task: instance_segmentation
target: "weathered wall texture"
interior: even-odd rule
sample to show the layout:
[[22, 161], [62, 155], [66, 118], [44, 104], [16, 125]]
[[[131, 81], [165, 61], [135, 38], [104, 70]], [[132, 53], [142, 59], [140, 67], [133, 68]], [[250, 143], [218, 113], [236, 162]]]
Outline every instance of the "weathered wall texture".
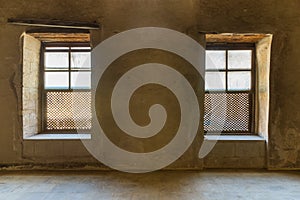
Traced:
[[23, 60], [22, 64], [23, 72], [22, 80], [23, 84], [22, 93], [22, 104], [23, 126], [23, 131], [24, 137], [32, 136], [33, 135], [39, 133], [39, 84], [40, 58], [40, 54], [41, 42], [38, 40], [30, 36], [24, 34], [23, 43]]
[[[64, 20], [87, 21], [96, 21], [102, 24], [102, 29], [98, 31], [92, 31], [92, 41], [94, 46], [103, 40], [119, 32], [133, 28], [147, 26], [166, 27], [195, 36], [195, 30], [200, 32], [241, 33], [273, 33], [270, 76], [271, 87], [270, 102], [270, 115], [268, 157], [268, 167], [272, 169], [284, 168], [291, 169], [300, 168], [300, 109], [299, 105], [300, 95], [297, 91], [300, 89], [300, 83], [299, 79], [300, 67], [299, 57], [300, 51], [298, 47], [300, 43], [300, 1], [294, 0], [285, 1], [269, 0], [180, 0], [108, 0], [98, 1], [86, 0], [66, 1], [54, 0], [43, 1], [0, 0], [0, 124], [0, 164], [42, 163], [69, 163], [73, 162], [86, 163], [97, 163], [88, 154], [79, 141], [22, 141], [22, 92], [22, 67], [21, 62], [22, 58], [20, 36], [31, 27], [8, 25], [6, 22], [7, 18], [54, 18]], [[262, 147], [248, 155], [249, 159], [255, 157], [260, 160], [256, 164], [244, 162], [242, 154], [251, 152], [252, 146], [248, 145], [233, 144], [229, 143], [220, 143], [204, 163], [209, 167], [213, 168], [222, 166], [224, 162], [217, 160], [227, 151], [232, 159], [224, 167], [263, 167], [265, 162]]]
[[252, 142], [246, 141], [219, 141], [214, 147], [212, 151], [204, 160], [204, 168], [217, 168], [215, 169], [224, 168], [266, 168], [266, 156], [265, 141], [250, 141]]

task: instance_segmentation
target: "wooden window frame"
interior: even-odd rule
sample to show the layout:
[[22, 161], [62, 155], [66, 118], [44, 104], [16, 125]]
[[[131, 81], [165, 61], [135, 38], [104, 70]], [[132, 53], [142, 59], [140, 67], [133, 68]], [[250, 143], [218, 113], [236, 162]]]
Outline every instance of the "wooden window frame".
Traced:
[[[57, 133], [58, 134], [72, 134], [76, 132], [76, 129], [69, 129], [51, 130], [47, 130], [47, 126], [46, 103], [46, 96], [47, 92], [51, 91], [52, 92], [74, 92], [72, 91], [80, 92], [84, 92], [91, 91], [91, 89], [72, 89], [71, 86], [71, 72], [91, 72], [91, 69], [87, 70], [84, 69], [78, 70], [71, 69], [71, 53], [74, 52], [91, 52], [91, 49], [71, 49], [71, 47], [91, 47], [90, 43], [84, 42], [42, 42], [41, 46], [40, 65], [41, 69], [40, 82], [40, 99], [41, 99], [39, 107], [40, 113], [40, 122], [42, 133], [49, 134]], [[62, 72], [68, 72], [69, 81], [68, 84], [68, 89], [45, 89], [44, 81], [45, 79], [44, 75], [48, 70], [45, 69], [45, 57], [44, 59], [45, 52], [68, 52], [68, 69], [64, 70], [50, 70], [48, 71], [55, 72], [57, 71]], [[58, 50], [52, 49], [46, 49], [46, 47], [68, 47], [68, 49], [62, 49]], [[85, 131], [88, 133], [89, 131], [90, 130]]]
[[[255, 43], [207, 43], [206, 48], [206, 50], [225, 50], [226, 53], [225, 58], [225, 69], [212, 70], [210, 69], [206, 70], [205, 68], [205, 73], [208, 72], [225, 72], [225, 92], [224, 90], [220, 91], [208, 91], [210, 92], [205, 91], [205, 93], [212, 93], [210, 94], [217, 93], [248, 93], [250, 97], [249, 100], [249, 124], [248, 131], [222, 131], [221, 135], [256, 135], [255, 130], [255, 113], [256, 79], [256, 48]], [[252, 54], [251, 69], [228, 69], [228, 51], [230, 51], [231, 50], [251, 50]], [[228, 72], [232, 72], [230, 71], [251, 71], [251, 86], [250, 90], [239, 90], [229, 91], [228, 88]], [[207, 131], [205, 131], [205, 134], [207, 134]], [[211, 130], [209, 133], [211, 134]]]

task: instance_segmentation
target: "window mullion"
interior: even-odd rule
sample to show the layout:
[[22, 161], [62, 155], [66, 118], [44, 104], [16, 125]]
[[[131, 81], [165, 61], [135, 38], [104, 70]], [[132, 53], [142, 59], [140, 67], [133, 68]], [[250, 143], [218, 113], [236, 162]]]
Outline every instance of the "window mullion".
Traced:
[[228, 50], [224, 51], [226, 52], [225, 58], [226, 56], [225, 60], [226, 64], [225, 65], [226, 69], [225, 70], [225, 90], [227, 94], [228, 91]]
[[69, 64], [68, 62], [69, 65], [68, 67], [69, 77], [69, 90], [71, 90], [71, 49], [69, 46], [68, 59]]

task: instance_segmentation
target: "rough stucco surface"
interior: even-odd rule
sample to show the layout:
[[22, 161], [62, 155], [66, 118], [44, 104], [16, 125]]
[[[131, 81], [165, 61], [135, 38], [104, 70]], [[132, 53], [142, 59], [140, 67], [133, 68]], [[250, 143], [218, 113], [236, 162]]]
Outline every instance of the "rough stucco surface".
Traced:
[[72, 1], [68, 0], [28, 1], [16, 0], [8, 1], [0, 0], [0, 123], [0, 164], [14, 163], [57, 162], [95, 162], [83, 148], [81, 152], [80, 141], [53, 141], [49, 142], [23, 141], [22, 136], [21, 100], [22, 82], [21, 50], [20, 35], [30, 27], [9, 25], [6, 22], [7, 18], [54, 18], [63, 20], [86, 21], [96, 21], [102, 24], [102, 29], [98, 31], [92, 31], [92, 40], [94, 45], [115, 33], [137, 27], [148, 26], [155, 26], [164, 27], [187, 33], [195, 30], [204, 32], [272, 33], [273, 37], [271, 59], [270, 80], [271, 84], [270, 93], [270, 114], [268, 156], [268, 167], [272, 169], [283, 168], [293, 169], [300, 168], [300, 109], [299, 104], [300, 96], [298, 92], [300, 88], [300, 83], [299, 79], [300, 67], [299, 57], [300, 51], [298, 47], [300, 43], [300, 1], [292, 0], [288, 1], [266, 0], [253, 1], [249, 0], [166, 0], [162, 1], [154, 0], [105, 0], [101, 1], [83, 0]]

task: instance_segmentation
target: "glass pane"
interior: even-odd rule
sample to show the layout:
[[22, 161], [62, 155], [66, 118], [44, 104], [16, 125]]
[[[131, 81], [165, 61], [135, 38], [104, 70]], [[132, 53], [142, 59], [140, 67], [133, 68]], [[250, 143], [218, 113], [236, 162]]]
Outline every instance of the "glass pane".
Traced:
[[225, 51], [215, 50], [207, 50], [206, 53], [206, 69], [225, 69], [225, 65], [226, 63], [225, 59], [226, 53]]
[[68, 47], [46, 47], [46, 50], [67, 50], [70, 48]]
[[71, 47], [71, 49], [78, 50], [90, 50], [92, 48], [90, 47]]
[[228, 53], [228, 69], [251, 69], [252, 57], [252, 51], [250, 50], [229, 50]]
[[68, 67], [68, 52], [45, 52], [45, 68], [48, 69], [67, 69]]
[[90, 89], [91, 87], [91, 72], [71, 72], [71, 88], [74, 89]]
[[228, 90], [250, 90], [251, 88], [251, 72], [228, 72]]
[[224, 91], [225, 89], [225, 72], [206, 72], [205, 77], [205, 90], [213, 90]]
[[69, 72], [45, 72], [45, 89], [68, 89], [69, 80], [68, 73]]
[[71, 55], [71, 68], [78, 69], [89, 69], [91, 66], [91, 56], [90, 52], [72, 52]]

